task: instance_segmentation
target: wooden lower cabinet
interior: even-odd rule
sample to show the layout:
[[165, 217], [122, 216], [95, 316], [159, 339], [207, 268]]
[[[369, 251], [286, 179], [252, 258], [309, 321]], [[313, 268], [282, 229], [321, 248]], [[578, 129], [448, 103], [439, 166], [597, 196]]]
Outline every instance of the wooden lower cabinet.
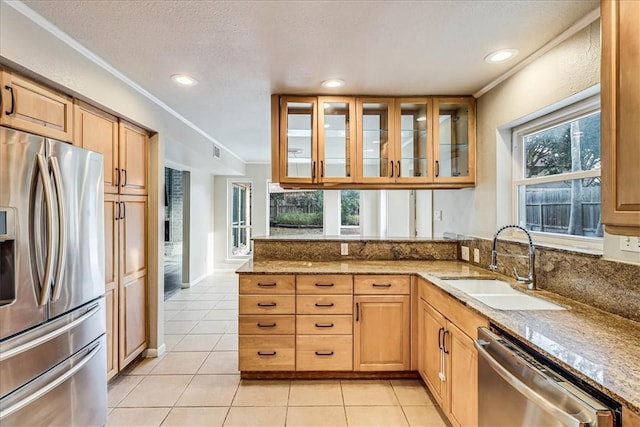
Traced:
[[442, 338], [446, 325], [446, 320], [442, 315], [421, 299], [419, 303], [419, 315], [418, 336], [419, 341], [418, 360], [419, 372], [425, 382], [428, 386], [438, 404], [442, 407], [445, 393], [444, 394], [443, 380], [440, 378], [441, 374], [445, 374], [444, 359], [441, 354], [442, 346]]
[[460, 304], [445, 296], [443, 292], [421, 280], [419, 284], [420, 290], [418, 332], [419, 348], [418, 353], [420, 374], [443, 411], [454, 426], [477, 426], [478, 408], [477, 382], [478, 368], [477, 351], [474, 346], [478, 326], [487, 326], [487, 321]]
[[295, 335], [239, 335], [239, 371], [293, 371], [295, 368]]
[[448, 323], [447, 328], [448, 333], [445, 343], [448, 354], [447, 378], [448, 384], [448, 416], [454, 425], [465, 426], [472, 426], [477, 425], [478, 417], [478, 385], [477, 381], [478, 367], [477, 351], [474, 346], [474, 341], [467, 336], [452, 323]]
[[408, 370], [410, 366], [410, 295], [382, 295], [366, 296], [356, 295], [354, 299], [354, 371], [397, 371]]
[[352, 335], [298, 335], [296, 338], [296, 371], [351, 371], [353, 367], [353, 342]]

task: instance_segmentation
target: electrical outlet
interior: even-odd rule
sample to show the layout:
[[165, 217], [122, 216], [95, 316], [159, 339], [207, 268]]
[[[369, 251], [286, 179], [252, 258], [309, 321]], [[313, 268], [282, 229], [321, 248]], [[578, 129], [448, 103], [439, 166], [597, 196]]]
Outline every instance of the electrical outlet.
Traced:
[[348, 243], [341, 243], [340, 247], [341, 255], [344, 256], [349, 254]]
[[469, 259], [470, 254], [469, 251], [469, 247], [463, 246], [461, 246], [461, 256], [463, 260], [468, 261], [469, 261], [470, 257]]
[[636, 252], [640, 253], [640, 237], [622, 236], [620, 239], [620, 247], [621, 251]]
[[438, 221], [442, 221], [442, 210], [434, 210], [434, 220]]
[[480, 263], [480, 252], [478, 248], [474, 248], [474, 262], [476, 263]]

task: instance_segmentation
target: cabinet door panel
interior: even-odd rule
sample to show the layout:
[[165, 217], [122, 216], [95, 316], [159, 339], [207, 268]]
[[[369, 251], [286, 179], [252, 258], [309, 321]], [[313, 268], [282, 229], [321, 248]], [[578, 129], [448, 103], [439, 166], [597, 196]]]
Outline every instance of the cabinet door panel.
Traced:
[[120, 286], [120, 312], [119, 343], [120, 369], [122, 369], [128, 364], [146, 348], [146, 298], [147, 294], [146, 289], [146, 276], [142, 276]]
[[444, 384], [439, 375], [441, 371], [444, 371], [443, 360], [441, 356], [440, 344], [446, 325], [446, 321], [444, 317], [423, 300], [420, 301], [419, 328], [419, 370], [422, 377], [431, 391], [438, 404], [442, 407], [444, 400]]
[[478, 370], [477, 352], [472, 339], [467, 336], [453, 324], [448, 323], [449, 337], [446, 344], [449, 352], [448, 357], [449, 367], [448, 371], [449, 417], [453, 423], [462, 426], [468, 426], [477, 425], [478, 398], [477, 393], [478, 386], [477, 382]]
[[395, 154], [396, 166], [396, 182], [430, 182], [434, 179], [432, 167], [433, 161], [432, 155], [433, 151], [432, 144], [432, 124], [431, 101], [426, 98], [396, 99], [396, 124], [395, 128], [396, 140]]
[[434, 103], [434, 155], [435, 165], [434, 178], [435, 182], [448, 183], [475, 183], [475, 101], [470, 98], [435, 98]]
[[[70, 142], [73, 135], [73, 106], [71, 98], [55, 92], [19, 76], [6, 72], [2, 72], [2, 110], [0, 114], [0, 124], [44, 136]], [[7, 110], [13, 113], [7, 114]]]
[[345, 183], [354, 182], [355, 178], [356, 139], [355, 98], [345, 97], [318, 97], [318, 158], [319, 164], [318, 171], [319, 177], [318, 181], [325, 183]]
[[106, 331], [107, 353], [107, 379], [110, 379], [116, 375], [119, 370], [118, 368], [119, 364], [118, 343], [118, 307], [119, 303], [118, 298], [118, 287], [106, 290], [105, 294], [106, 310]]
[[601, 96], [602, 120], [602, 221], [606, 226], [606, 231], [613, 234], [634, 235], [640, 236], [640, 188], [637, 184], [640, 180], [640, 143], [640, 127], [637, 119], [640, 114], [640, 82], [637, 78], [637, 70], [640, 66], [640, 28], [637, 23], [640, 18], [640, 3], [633, 1], [613, 1], [602, 1], [602, 92]]
[[317, 97], [281, 97], [280, 109], [280, 183], [313, 183], [317, 181]]
[[354, 369], [362, 371], [408, 370], [410, 363], [410, 296], [357, 296], [353, 299], [355, 303], [354, 340]]
[[357, 103], [357, 148], [358, 170], [357, 183], [390, 183], [395, 181], [394, 135], [394, 100], [390, 98], [358, 98]]
[[114, 194], [118, 194], [118, 187], [120, 176], [120, 170], [118, 166], [118, 140], [119, 138], [117, 118], [94, 108], [84, 103], [79, 103], [74, 106], [74, 124], [75, 128], [74, 135], [74, 144], [86, 149], [98, 152], [102, 154], [104, 158], [104, 189], [105, 193]]
[[122, 282], [129, 282], [138, 277], [146, 275], [146, 219], [147, 201], [146, 197], [125, 196], [121, 196], [121, 222], [122, 232], [120, 241], [122, 258], [121, 257]]
[[143, 195], [147, 195], [148, 159], [148, 134], [143, 130], [125, 122], [120, 122], [119, 143], [119, 165], [122, 172], [122, 176], [120, 182], [120, 194]]

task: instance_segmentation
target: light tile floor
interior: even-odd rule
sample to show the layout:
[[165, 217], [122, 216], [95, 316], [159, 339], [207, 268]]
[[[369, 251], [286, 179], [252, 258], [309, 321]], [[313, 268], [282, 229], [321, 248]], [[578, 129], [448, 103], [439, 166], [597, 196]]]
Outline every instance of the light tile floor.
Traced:
[[165, 303], [165, 327], [167, 352], [159, 358], [144, 359], [127, 369], [109, 385], [109, 407], [108, 426], [248, 426], [252, 427], [273, 426], [418, 426], [439, 427], [446, 426], [426, 389], [419, 380], [388, 380], [256, 381], [240, 380], [237, 363], [237, 320], [238, 282], [235, 274], [215, 274], [189, 289], [180, 290]]

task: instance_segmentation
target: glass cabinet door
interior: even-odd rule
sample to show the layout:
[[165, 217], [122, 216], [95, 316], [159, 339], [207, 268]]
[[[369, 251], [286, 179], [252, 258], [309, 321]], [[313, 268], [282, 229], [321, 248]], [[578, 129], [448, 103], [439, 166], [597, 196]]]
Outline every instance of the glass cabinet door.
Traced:
[[395, 149], [396, 171], [396, 181], [422, 181], [427, 182], [432, 179], [432, 172], [429, 164], [432, 160], [431, 147], [431, 107], [429, 99], [410, 98], [396, 100], [396, 145]]
[[317, 130], [316, 126], [317, 116], [317, 99], [313, 97], [282, 97], [280, 107], [280, 182], [305, 183], [315, 182], [317, 169], [316, 164]]
[[435, 98], [434, 103], [434, 138], [435, 142], [434, 157], [435, 162], [434, 181], [439, 182], [466, 182], [473, 183], [475, 179], [475, 142], [474, 138], [475, 126], [475, 113], [474, 108], [475, 100], [471, 98]]
[[360, 98], [357, 102], [358, 128], [358, 182], [390, 182], [394, 180], [395, 174], [394, 150], [392, 139], [394, 123], [394, 100], [387, 98]]
[[356, 139], [355, 112], [355, 98], [343, 97], [319, 97], [318, 118], [318, 166], [319, 182], [353, 182], [355, 178], [355, 158], [356, 154], [355, 143]]

